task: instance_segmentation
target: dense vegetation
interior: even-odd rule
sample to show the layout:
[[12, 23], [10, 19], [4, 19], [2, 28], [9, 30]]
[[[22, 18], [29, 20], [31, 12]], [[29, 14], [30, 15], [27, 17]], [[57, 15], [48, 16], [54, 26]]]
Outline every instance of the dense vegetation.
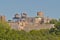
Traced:
[[46, 29], [38, 30], [31, 30], [30, 32], [26, 32], [22, 30], [21, 31], [10, 29], [9, 25], [5, 22], [0, 22], [0, 40], [60, 40], [60, 19], [59, 21], [53, 20], [50, 21], [52, 22], [49, 22], [55, 24], [55, 28], [51, 28], [50, 30]]

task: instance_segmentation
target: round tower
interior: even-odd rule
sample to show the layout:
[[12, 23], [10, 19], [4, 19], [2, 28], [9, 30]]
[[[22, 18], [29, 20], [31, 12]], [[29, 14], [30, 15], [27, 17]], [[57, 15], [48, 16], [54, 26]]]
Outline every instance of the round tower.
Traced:
[[6, 17], [4, 16], [0, 16], [0, 21], [5, 22], [6, 21]]
[[16, 13], [13, 18], [13, 19], [15, 22], [20, 20], [20, 15]]
[[19, 14], [15, 14], [15, 18], [20, 18], [20, 15]]
[[44, 13], [43, 15], [43, 12], [37, 12], [37, 16], [43, 17]]
[[21, 14], [22, 18], [26, 18], [27, 16], [27, 14], [25, 13], [23, 13]]

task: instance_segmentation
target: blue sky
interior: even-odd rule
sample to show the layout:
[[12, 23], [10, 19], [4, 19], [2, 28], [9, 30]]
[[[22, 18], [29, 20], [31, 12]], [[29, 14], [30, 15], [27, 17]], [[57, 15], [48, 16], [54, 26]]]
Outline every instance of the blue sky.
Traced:
[[44, 15], [47, 16], [51, 17], [52, 18], [60, 18], [60, 0], [0, 0], [0, 15], [5, 15], [7, 19], [13, 19], [11, 18], [15, 15], [13, 14], [19, 13], [19, 14], [23, 12], [25, 12], [30, 16], [36, 16], [36, 14], [39, 10], [40, 11], [44, 12]]

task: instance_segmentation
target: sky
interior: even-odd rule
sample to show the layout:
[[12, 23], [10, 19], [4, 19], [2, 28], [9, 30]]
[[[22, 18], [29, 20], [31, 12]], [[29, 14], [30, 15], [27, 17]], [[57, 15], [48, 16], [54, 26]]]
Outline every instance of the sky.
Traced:
[[47, 17], [48, 16], [52, 18], [60, 18], [60, 0], [0, 0], [0, 15], [5, 15], [7, 17], [5, 18], [9, 20], [12, 19], [15, 14], [18, 13], [20, 14], [24, 12], [28, 14], [30, 16], [36, 16], [37, 12], [41, 11], [45, 13], [43, 14]]

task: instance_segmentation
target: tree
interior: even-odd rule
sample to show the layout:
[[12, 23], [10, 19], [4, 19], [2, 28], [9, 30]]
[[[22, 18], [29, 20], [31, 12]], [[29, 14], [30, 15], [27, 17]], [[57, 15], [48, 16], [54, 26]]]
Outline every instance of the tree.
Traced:
[[57, 21], [56, 19], [52, 19], [50, 22], [50, 24], [54, 24], [58, 22]]

